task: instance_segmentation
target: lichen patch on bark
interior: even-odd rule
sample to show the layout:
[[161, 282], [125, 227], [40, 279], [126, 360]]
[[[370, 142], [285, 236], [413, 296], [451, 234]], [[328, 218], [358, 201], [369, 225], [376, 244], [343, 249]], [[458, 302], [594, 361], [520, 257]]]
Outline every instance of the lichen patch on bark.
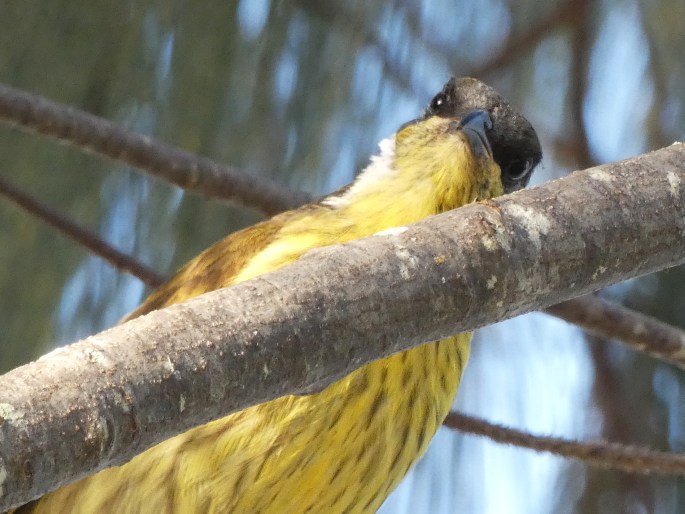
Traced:
[[674, 197], [678, 197], [679, 195], [681, 184], [681, 179], [679, 175], [672, 171], [669, 171], [666, 176], [669, 183], [671, 192]]
[[540, 212], [534, 209], [514, 204], [506, 205], [506, 209], [510, 215], [518, 219], [521, 225], [527, 232], [529, 240], [535, 245], [536, 249], [540, 249], [542, 246], [541, 236], [547, 234], [551, 227], [551, 222], [547, 216]]

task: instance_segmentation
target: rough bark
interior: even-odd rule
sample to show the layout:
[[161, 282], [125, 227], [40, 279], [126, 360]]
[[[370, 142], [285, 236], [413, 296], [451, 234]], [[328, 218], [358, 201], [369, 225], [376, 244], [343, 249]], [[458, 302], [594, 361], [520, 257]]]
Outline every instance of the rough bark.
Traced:
[[277, 396], [322, 386], [373, 359], [454, 333], [473, 329], [532, 310], [540, 309], [629, 278], [685, 262], [685, 145], [677, 144], [630, 160], [585, 170], [537, 188], [455, 210], [385, 235], [312, 251], [293, 265], [233, 287], [216, 291], [134, 320], [71, 345], [0, 377], [0, 509], [15, 505], [82, 476], [125, 461], [159, 441], [204, 422]]

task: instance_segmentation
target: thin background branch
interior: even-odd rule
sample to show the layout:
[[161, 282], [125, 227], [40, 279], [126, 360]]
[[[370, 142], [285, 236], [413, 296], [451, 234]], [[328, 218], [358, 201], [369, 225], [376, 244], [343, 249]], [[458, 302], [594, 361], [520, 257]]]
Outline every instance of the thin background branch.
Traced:
[[48, 207], [5, 178], [0, 175], [0, 195], [5, 197], [19, 207], [75, 241], [112, 265], [116, 269], [129, 273], [138, 278], [149, 287], [157, 287], [163, 283], [165, 279], [154, 270], [130, 256], [114, 248], [95, 234], [80, 226], [72, 220], [53, 209]]
[[208, 198], [231, 200], [270, 215], [301, 205], [310, 199], [310, 195], [280, 187], [273, 182], [243, 172], [234, 167], [219, 164], [211, 160], [171, 146], [155, 139], [126, 129], [110, 121], [36, 95], [0, 84], [0, 119], [24, 131], [44, 135], [75, 146], [83, 151], [104, 156], [141, 170], [155, 177]]
[[[526, 30], [518, 34], [512, 34], [502, 46], [500, 51], [482, 64], [470, 69], [468, 73], [476, 77], [486, 77], [510, 65], [535, 47], [544, 38], [563, 27], [569, 25], [577, 24], [582, 17], [582, 5], [586, 0], [568, 0], [561, 3], [554, 9], [538, 20], [527, 26]], [[450, 55], [449, 48], [447, 45], [443, 50], [445, 55]]]
[[637, 351], [645, 353], [653, 357], [670, 363], [685, 370], [685, 331], [654, 318], [594, 295], [587, 295], [547, 308], [544, 312], [574, 324], [595, 335], [610, 340], [617, 340]]
[[[617, 369], [611, 365], [611, 360], [609, 354], [610, 347], [603, 338], [590, 335], [586, 338], [595, 373], [592, 388], [592, 405], [600, 412], [599, 417], [602, 436], [614, 441], [626, 442], [638, 440], [644, 433], [642, 428], [638, 428], [644, 420], [631, 419], [636, 413], [631, 411], [631, 405], [621, 393], [621, 380]], [[647, 505], [652, 504], [653, 500], [652, 494], [645, 481], [633, 475], [625, 475], [616, 477], [624, 489], [629, 491]], [[588, 498], [598, 493], [595, 483], [588, 488]]]
[[685, 474], [685, 455], [651, 450], [639, 447], [623, 445], [604, 441], [596, 442], [578, 442], [554, 437], [536, 436], [529, 433], [489, 422], [479, 418], [452, 411], [448, 415], [444, 423], [448, 427], [467, 433], [486, 437], [503, 444], [508, 444], [582, 461], [596, 467], [618, 470], [628, 473], [649, 474]]
[[591, 32], [590, 14], [594, 2], [590, 0], [574, 0], [576, 12], [575, 24], [571, 38], [571, 68], [569, 72], [569, 89], [570, 119], [572, 123], [572, 129], [571, 133], [573, 138], [570, 144], [578, 168], [586, 168], [596, 164], [591, 154], [588, 135], [585, 124], [583, 107], [587, 92], [589, 73], [589, 64], [593, 41], [593, 36]]

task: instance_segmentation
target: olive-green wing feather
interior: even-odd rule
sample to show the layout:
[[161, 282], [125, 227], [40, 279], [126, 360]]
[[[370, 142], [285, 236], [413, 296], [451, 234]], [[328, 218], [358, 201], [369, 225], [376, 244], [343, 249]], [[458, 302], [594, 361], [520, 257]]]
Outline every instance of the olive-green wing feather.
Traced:
[[248, 228], [233, 233], [204, 251], [184, 265], [171, 279], [156, 290], [135, 310], [122, 320], [123, 322], [207, 292], [231, 285], [237, 275], [252, 258], [274, 240], [275, 236], [294, 214], [294, 212], [287, 212]]

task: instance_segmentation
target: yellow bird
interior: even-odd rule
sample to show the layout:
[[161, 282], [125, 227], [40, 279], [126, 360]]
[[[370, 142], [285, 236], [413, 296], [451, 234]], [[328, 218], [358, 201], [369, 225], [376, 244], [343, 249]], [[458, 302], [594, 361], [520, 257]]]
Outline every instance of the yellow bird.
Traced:
[[[461, 334], [387, 357], [365, 366], [314, 394], [284, 396], [198, 427], [156, 445], [122, 466], [110, 468], [64, 487], [16, 510], [21, 513], [157, 513], [374, 513], [424, 451], [450, 409], [469, 353], [470, 334]], [[314, 203], [283, 214], [227, 237], [186, 264], [170, 281], [151, 295], [129, 318], [261, 275], [293, 262], [310, 249], [369, 236], [392, 227], [409, 224], [438, 213], [524, 187], [542, 155], [534, 128], [490, 87], [472, 78], [451, 79], [430, 103], [422, 117], [402, 125], [396, 133], [380, 143], [380, 152], [351, 185]]]

